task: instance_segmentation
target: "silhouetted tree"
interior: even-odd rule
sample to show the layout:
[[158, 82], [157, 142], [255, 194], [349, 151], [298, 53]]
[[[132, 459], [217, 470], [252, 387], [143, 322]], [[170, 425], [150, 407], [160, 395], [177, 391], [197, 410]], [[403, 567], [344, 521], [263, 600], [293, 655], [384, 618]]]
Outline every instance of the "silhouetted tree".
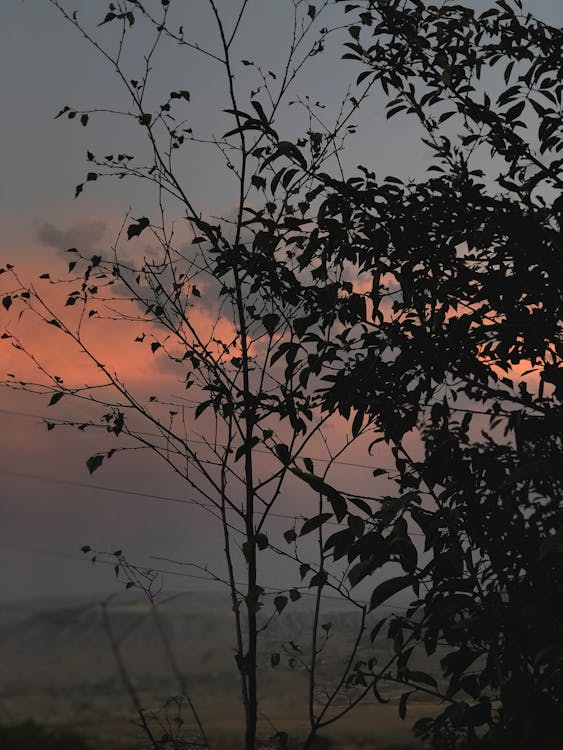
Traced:
[[[387, 97], [387, 116], [416, 116], [433, 159], [429, 179], [405, 184], [393, 177], [382, 181], [369, 171], [329, 189], [320, 213], [332, 226], [334, 255], [353, 262], [372, 279], [369, 317], [357, 316], [357, 333], [345, 337], [353, 356], [339, 354], [340, 366], [325, 397], [325, 407], [374, 419], [394, 453], [399, 492], [386, 498], [364, 532], [346, 543], [354, 580], [367, 576], [392, 560], [402, 565], [403, 575], [383, 584], [373, 593], [377, 602], [411, 584], [419, 596], [405, 617], [392, 617], [389, 632], [400, 655], [390, 679], [410, 685], [400, 704], [403, 716], [410, 693], [436, 687], [434, 679], [410, 667], [422, 647], [428, 655], [440, 648], [447, 708], [436, 718], [418, 722], [417, 733], [431, 739], [434, 747], [555, 747], [560, 737], [562, 629], [562, 419], [563, 373], [561, 351], [563, 163], [561, 57], [563, 33], [523, 11], [521, 3], [500, 0], [480, 13], [462, 5], [377, 1], [347, 5], [352, 21], [347, 55], [362, 65], [361, 80], [376, 80]], [[425, 553], [420, 560], [407, 534], [412, 521], [425, 537]]]

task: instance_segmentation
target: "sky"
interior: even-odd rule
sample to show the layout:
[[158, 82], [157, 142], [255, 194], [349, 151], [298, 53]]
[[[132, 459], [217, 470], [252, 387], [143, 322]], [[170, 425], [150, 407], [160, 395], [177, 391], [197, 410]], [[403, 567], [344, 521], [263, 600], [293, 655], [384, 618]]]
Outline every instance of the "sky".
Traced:
[[[149, 215], [155, 204], [155, 194], [138, 182], [98, 180], [75, 200], [74, 191], [87, 172], [86, 150], [101, 154], [144, 149], [138, 135], [121, 119], [102, 114], [91, 117], [88, 127], [56, 115], [63, 107], [119, 109], [124, 100], [114, 73], [46, 0], [5, 0], [0, 9], [1, 174], [0, 179], [0, 266], [12, 262], [25, 278], [62, 269], [68, 260], [63, 251], [73, 245], [94, 253], [108, 248], [127, 210], [134, 216]], [[79, 551], [82, 544], [106, 550], [123, 549], [134, 562], [156, 565], [153, 556], [220, 566], [223, 540], [215, 518], [190, 502], [184, 484], [156, 460], [134, 454], [119, 455], [91, 477], [84, 461], [99, 449], [99, 436], [62, 429], [47, 431], [42, 418], [49, 414], [45, 398], [0, 390], [0, 600], [107, 591], [116, 585], [107, 566], [91, 564]], [[190, 90], [190, 102], [185, 107], [188, 124], [202, 141], [230, 129], [223, 70], [214, 60], [193, 50], [184, 55], [170, 47], [154, 64], [153, 81], [154, 102], [176, 89]], [[383, 98], [373, 95], [356, 118], [358, 130], [343, 152], [343, 167], [351, 172], [360, 162], [380, 175], [419, 176], [425, 172], [426, 154], [413, 123], [406, 119], [385, 120]], [[243, 102], [256, 83], [252, 68], [237, 61], [251, 58], [267, 71], [279, 72], [287, 47], [291, 3], [284, 0], [252, 0], [235, 42], [236, 80]], [[182, 178], [205, 215], [228, 215], [236, 201], [235, 186], [221, 156], [212, 145], [191, 143], [181, 164]], [[307, 95], [323, 104], [322, 116], [329, 120], [336, 113], [348, 82], [357, 72], [352, 63], [339, 60], [336, 48], [345, 39], [335, 32], [332, 52], [310, 58], [288, 100]], [[154, 369], [154, 360], [142, 360], [115, 326], [98, 328], [98, 338], [141, 391], [148, 393], [156, 380], [165, 386], [171, 373]], [[23, 320], [20, 329], [53, 366], [78, 377], [84, 365], [62, 342]], [[186, 36], [212, 52], [217, 49], [217, 34], [206, 0], [187, 0], [182, 4]], [[371, 463], [363, 445], [343, 457], [335, 473], [336, 480], [352, 482], [359, 493], [372, 490]], [[165, 575], [168, 588], [210, 587], [197, 571], [159, 561], [158, 565], [181, 575]], [[281, 107], [277, 126], [288, 139], [304, 125], [302, 111], [296, 105]], [[76, 0], [64, 6], [78, 11], [87, 24], [94, 24], [107, 12], [107, 2]], [[559, 25], [562, 18], [559, 0], [539, 0], [533, 4], [534, 12]], [[138, 39], [124, 59], [133, 77], [139, 54], [151, 40], [141, 28]], [[287, 576], [275, 559], [265, 561], [264, 583], [282, 584]], [[219, 5], [230, 28], [237, 3], [225, 0]], [[1, 371], [22, 363], [3, 347]], [[289, 514], [302, 512], [290, 489], [284, 508]], [[111, 24], [96, 29], [104, 43], [112, 43]], [[182, 211], [171, 206], [171, 216], [181, 225]], [[61, 402], [57, 416], [76, 414]], [[277, 519], [277, 533], [287, 528], [287, 519]], [[148, 250], [143, 242], [134, 252]], [[44, 286], [49, 296], [56, 288]]]

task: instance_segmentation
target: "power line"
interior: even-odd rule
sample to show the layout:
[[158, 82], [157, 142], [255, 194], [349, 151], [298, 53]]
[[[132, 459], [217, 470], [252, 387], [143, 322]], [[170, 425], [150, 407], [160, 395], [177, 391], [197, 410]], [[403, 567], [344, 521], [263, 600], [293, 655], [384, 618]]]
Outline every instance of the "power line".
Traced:
[[[95, 484], [28, 473], [9, 470], [0, 469], [0, 475], [49, 483], [95, 490], [129, 496], [137, 496], [145, 499], [182, 504], [187, 504], [205, 508], [217, 510], [218, 506], [212, 503], [208, 503], [188, 498], [179, 498], [168, 496]], [[269, 512], [268, 516], [294, 521], [300, 519], [305, 521], [305, 516], [285, 514], [273, 512]], [[327, 524], [340, 526], [340, 523], [333, 521], [328, 521]], [[411, 535], [418, 536], [424, 536], [424, 534], [416, 532], [411, 532]], [[256, 510], [256, 515], [260, 514], [260, 510]]]
[[[0, 540], [0, 547], [20, 551], [24, 551], [49, 557], [77, 560], [86, 560], [85, 556], [62, 551], [28, 545], [18, 545]], [[210, 575], [201, 575], [143, 565], [128, 563], [131, 568], [148, 570], [165, 575], [205, 581], [217, 584], [224, 583]], [[271, 594], [291, 590], [293, 586], [284, 587], [264, 585], [263, 589]], [[340, 597], [333, 595], [324, 595], [323, 600], [345, 601], [347, 597]], [[378, 607], [394, 610], [406, 610], [407, 607], [380, 604]], [[112, 560], [97, 559], [95, 563], [114, 567], [116, 563]], [[298, 587], [302, 596], [317, 597], [316, 592], [304, 591]], [[368, 606], [368, 601], [354, 600], [356, 604]], [[245, 582], [235, 581], [235, 585], [242, 586]], [[179, 566], [185, 563], [177, 562]]]
[[[54, 418], [50, 421], [47, 417], [35, 414], [0, 408], [0, 414], [4, 414], [10, 416], [23, 417], [41, 420], [42, 422], [46, 422], [63, 426], [70, 424], [65, 420]], [[328, 463], [345, 466], [353, 468], [361, 468], [373, 471], [375, 466], [352, 462], [348, 462], [340, 460], [333, 460], [329, 458], [313, 457], [309, 457], [314, 461], [321, 463]], [[209, 446], [209, 443], [204, 440], [190, 438], [190, 442], [195, 444]], [[254, 452], [266, 455], [273, 455], [271, 451], [254, 448]], [[139, 432], [136, 434], [152, 437], [163, 437], [153, 433]], [[91, 424], [87, 424], [88, 427], [106, 429], [103, 425]], [[85, 424], [80, 421], [71, 424]], [[226, 446], [222, 445], [218, 447], [226, 448]]]

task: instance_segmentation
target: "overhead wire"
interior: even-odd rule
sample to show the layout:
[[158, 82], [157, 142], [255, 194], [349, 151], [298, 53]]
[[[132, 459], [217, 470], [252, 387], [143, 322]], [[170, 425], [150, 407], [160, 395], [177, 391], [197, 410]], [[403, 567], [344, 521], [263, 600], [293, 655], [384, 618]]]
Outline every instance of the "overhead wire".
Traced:
[[[65, 479], [12, 470], [0, 469], [0, 475], [68, 486], [101, 491], [129, 496], [137, 496], [146, 499], [172, 503], [193, 505], [217, 510], [217, 505], [189, 498], [182, 498], [108, 486], [83, 482], [76, 480]], [[296, 514], [292, 515], [274, 512], [269, 512], [267, 516], [294, 521], [307, 519], [302, 515]], [[340, 522], [328, 521], [330, 525], [341, 526]], [[409, 532], [414, 536], [424, 536], [424, 534], [417, 532]], [[255, 510], [256, 514], [260, 514], [260, 510]]]
[[[18, 545], [0, 539], [0, 548], [12, 549], [18, 551], [24, 551], [49, 557], [78, 560], [85, 560], [89, 559], [80, 555], [67, 552], [28, 545]], [[166, 575], [204, 581], [217, 584], [223, 582], [210, 575], [203, 575], [153, 567], [153, 566], [128, 563], [132, 567]], [[294, 586], [282, 587], [278, 586], [264, 585], [262, 587], [266, 593], [277, 593], [292, 590]], [[409, 609], [406, 607], [380, 604], [379, 607], [398, 611]], [[116, 563], [112, 560], [97, 559], [95, 563], [114, 567]], [[333, 595], [324, 595], [323, 600], [346, 601], [346, 598]], [[306, 596], [317, 597], [316, 592], [299, 590], [301, 595]], [[369, 602], [357, 599], [353, 603], [367, 606]], [[245, 582], [235, 581], [235, 585], [242, 586]]]
[[[30, 418], [63, 426], [67, 424], [66, 420], [54, 418], [52, 420], [46, 417], [41, 415], [0, 408], [0, 414]], [[360, 463], [337, 460], [332, 460], [331, 458], [313, 457], [309, 457], [314, 461], [321, 463], [331, 463], [335, 465], [347, 466], [353, 468], [362, 468], [374, 471], [374, 466]], [[190, 437], [190, 442], [195, 444], [208, 446], [208, 442]], [[268, 455], [272, 455], [271, 451], [253, 448], [253, 452]], [[139, 432], [138, 434], [150, 437], [162, 437], [153, 433]], [[86, 424], [89, 427], [106, 429], [104, 425], [90, 424]], [[74, 424], [83, 424], [81, 421]], [[224, 448], [227, 446], [219, 446]]]

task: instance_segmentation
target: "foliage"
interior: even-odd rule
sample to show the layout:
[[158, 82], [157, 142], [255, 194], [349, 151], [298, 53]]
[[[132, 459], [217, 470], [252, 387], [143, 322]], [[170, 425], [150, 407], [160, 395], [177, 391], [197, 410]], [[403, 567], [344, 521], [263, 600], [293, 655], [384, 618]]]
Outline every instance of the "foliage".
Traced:
[[32, 721], [28, 721], [13, 725], [0, 725], [0, 746], [5, 750], [88, 750], [89, 745], [83, 738], [73, 732], [62, 730], [53, 730], [43, 727]]
[[[397, 585], [416, 575], [416, 590], [422, 592], [405, 618], [393, 619], [390, 630], [401, 652], [394, 678], [421, 690], [433, 682], [410, 671], [409, 662], [422, 645], [429, 655], [440, 645], [449, 651], [441, 660], [450, 705], [438, 719], [419, 722], [418, 731], [439, 747], [480, 744], [497, 747], [555, 746], [561, 714], [560, 669], [563, 639], [560, 604], [563, 592], [561, 559], [562, 437], [561, 301], [562, 297], [561, 214], [561, 33], [502, 1], [480, 14], [461, 5], [436, 7], [416, 1], [359, 3], [347, 9], [358, 16], [347, 55], [365, 66], [360, 77], [373, 76], [389, 96], [387, 116], [404, 113], [418, 117], [433, 157], [431, 178], [406, 185], [393, 178], [381, 181], [368, 171], [336, 188], [323, 204], [329, 221], [342, 218], [339, 253], [372, 277], [371, 316], [355, 339], [346, 339], [356, 354], [344, 363], [326, 394], [326, 408], [374, 417], [394, 451], [400, 494], [385, 499], [372, 527], [347, 553], [359, 563], [362, 578], [394, 558], [408, 574]], [[425, 554], [418, 568], [416, 551], [409, 542], [406, 520], [409, 516], [425, 536]], [[409, 446], [409, 432], [418, 429], [422, 445], [413, 451]], [[477, 741], [476, 727], [484, 728], [484, 737]]]

